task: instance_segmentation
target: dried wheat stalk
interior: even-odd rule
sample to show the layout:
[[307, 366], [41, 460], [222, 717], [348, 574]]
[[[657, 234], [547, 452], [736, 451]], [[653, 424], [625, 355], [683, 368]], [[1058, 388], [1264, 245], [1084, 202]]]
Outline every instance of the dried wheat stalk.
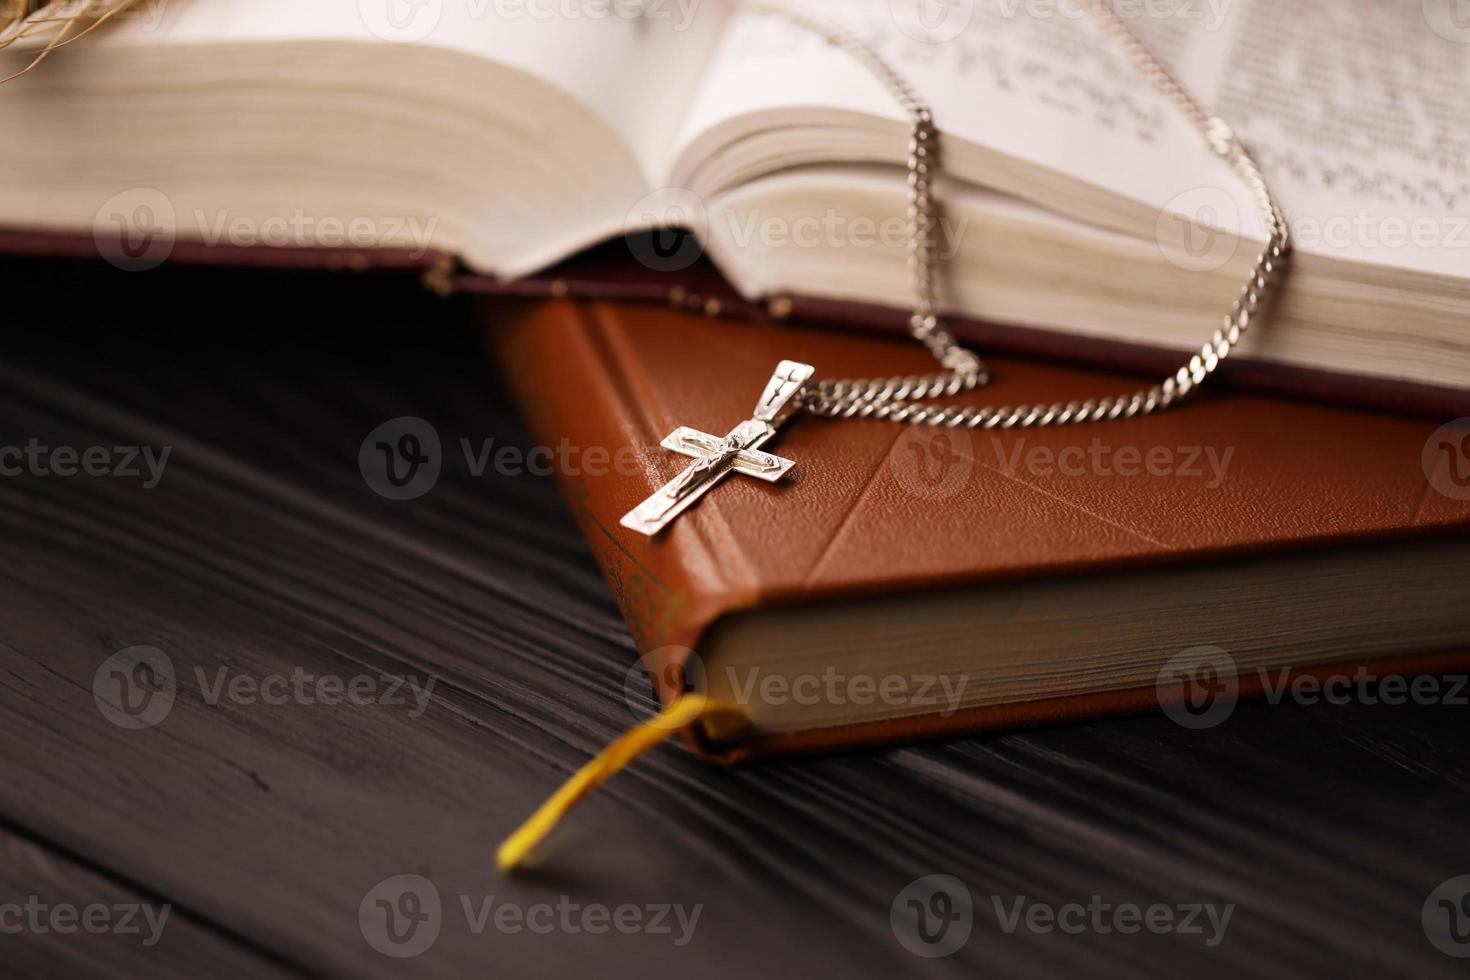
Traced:
[[53, 51], [82, 37], [114, 17], [139, 4], [143, 0], [0, 0], [0, 50], [16, 45], [37, 52], [33, 60], [22, 69], [0, 79], [0, 85], [24, 74], [34, 68]]

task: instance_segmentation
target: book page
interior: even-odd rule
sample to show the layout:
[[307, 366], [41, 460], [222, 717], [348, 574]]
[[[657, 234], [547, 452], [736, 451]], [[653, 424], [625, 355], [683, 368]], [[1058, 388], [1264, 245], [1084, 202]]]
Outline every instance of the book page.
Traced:
[[[109, 33], [108, 43], [202, 43], [328, 40], [437, 46], [507, 64], [547, 81], [594, 111], [621, 135], [649, 175], [661, 172], [692, 93], [720, 30], [726, 9], [695, 0], [371, 0], [144, 0]], [[484, 99], [495, 100], [496, 92], [484, 92]]]
[[[1458, 40], [1434, 29], [1427, 14], [1435, 0], [1116, 0], [1115, 7], [1204, 104], [1225, 116], [1263, 164], [1274, 189], [1301, 232], [1298, 248], [1338, 258], [1460, 276], [1470, 275], [1470, 234], [1462, 218], [1470, 208], [1470, 108], [1461, 95], [1470, 81], [1470, 22]], [[1256, 237], [1265, 235], [1255, 207], [1229, 167], [1209, 153], [1193, 128], [1102, 31], [1079, 0], [846, 0], [820, 6], [870, 43], [928, 98], [947, 141], [957, 140], [1080, 180], [1152, 210]], [[727, 28], [680, 136], [684, 144], [732, 118], [795, 106], [850, 112], [901, 123], [905, 119], [891, 94], [848, 54], [779, 17], [745, 13]], [[945, 158], [948, 172], [982, 184], [987, 174], [951, 147]], [[895, 138], [888, 161], [900, 163], [905, 147]]]
[[1218, 69], [1192, 72], [1203, 96], [1240, 132], [1285, 204], [1299, 250], [1470, 278], [1470, 101], [1470, 5], [1458, 0], [1298, 0], [1237, 2], [1230, 44]]

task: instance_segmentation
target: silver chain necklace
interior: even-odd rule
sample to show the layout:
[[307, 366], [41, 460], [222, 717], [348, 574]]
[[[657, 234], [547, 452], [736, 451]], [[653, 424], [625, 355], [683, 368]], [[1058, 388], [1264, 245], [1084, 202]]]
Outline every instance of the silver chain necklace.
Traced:
[[909, 118], [911, 128], [908, 156], [908, 247], [914, 297], [908, 332], [927, 347], [944, 370], [934, 374], [880, 378], [813, 379], [813, 366], [784, 360], [772, 376], [752, 416], [722, 438], [681, 426], [662, 441], [664, 448], [696, 459], [682, 473], [622, 518], [621, 525], [647, 535], [655, 534], [732, 472], [773, 482], [782, 478], [796, 463], [760, 450], [785, 420], [798, 413], [833, 419], [877, 419], [933, 427], [1002, 429], [1047, 426], [1131, 418], [1167, 408], [1190, 393], [1215, 371], [1245, 333], [1279, 275], [1289, 251], [1288, 224], [1261, 171], [1223, 119], [1206, 112], [1105, 0], [1089, 0], [1089, 11], [1157, 89], [1193, 124], [1213, 153], [1227, 161], [1254, 198], [1270, 235], [1222, 326], [1175, 373], [1151, 387], [1112, 397], [1062, 403], [983, 407], [933, 404], [931, 400], [981, 388], [990, 377], [980, 356], [960, 345], [940, 320], [934, 287], [938, 247], [931, 183], [938, 166], [937, 135], [931, 109], [902, 74], [874, 48], [841, 22], [771, 0], [740, 0], [744, 7], [780, 16], [812, 32], [854, 57], [886, 87]]

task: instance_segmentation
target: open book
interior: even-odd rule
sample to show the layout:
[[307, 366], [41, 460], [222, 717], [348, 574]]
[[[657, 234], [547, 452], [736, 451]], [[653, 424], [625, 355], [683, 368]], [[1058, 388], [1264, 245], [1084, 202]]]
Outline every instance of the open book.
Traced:
[[[351, 246], [445, 251], [490, 277], [527, 276], [591, 244], [641, 229], [686, 225], [745, 297], [821, 296], [902, 309], [907, 303], [903, 114], [880, 84], [847, 55], [781, 18], [713, 0], [143, 0], [135, 9], [0, 94], [0, 227], [97, 234], [141, 266], [158, 238], [230, 245]], [[942, 139], [942, 303], [953, 314], [1168, 350], [1194, 351], [1228, 309], [1265, 235], [1244, 188], [1073, 1], [824, 0], [820, 6], [878, 46], [932, 102]], [[1278, 306], [1238, 354], [1260, 362], [1470, 390], [1470, 31], [1452, 3], [1366, 0], [1174, 0], [1126, 6], [1130, 22], [1204, 102], [1230, 121], [1263, 165], [1293, 221], [1297, 252]], [[654, 236], [641, 260], [658, 269], [693, 260]]]

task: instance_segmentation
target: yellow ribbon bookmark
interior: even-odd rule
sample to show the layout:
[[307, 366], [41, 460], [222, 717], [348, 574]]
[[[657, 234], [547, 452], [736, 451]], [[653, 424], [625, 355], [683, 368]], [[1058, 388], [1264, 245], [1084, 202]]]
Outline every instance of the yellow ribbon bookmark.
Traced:
[[736, 708], [713, 701], [703, 695], [687, 693], [663, 709], [659, 714], [635, 726], [619, 737], [573, 775], [514, 832], [497, 849], [497, 863], [502, 875], [511, 873], [575, 804], [643, 753], [655, 747], [673, 734], [693, 724], [707, 711], [738, 712]]

